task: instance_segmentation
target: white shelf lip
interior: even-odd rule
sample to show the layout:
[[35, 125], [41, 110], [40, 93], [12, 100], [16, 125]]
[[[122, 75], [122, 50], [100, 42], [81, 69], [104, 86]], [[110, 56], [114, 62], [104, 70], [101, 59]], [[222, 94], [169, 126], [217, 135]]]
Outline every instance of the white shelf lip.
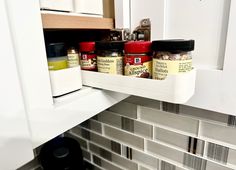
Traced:
[[66, 12], [62, 11], [58, 11], [46, 10], [41, 10], [41, 14], [53, 14], [57, 15], [72, 16], [76, 16], [85, 17], [89, 17], [102, 18], [102, 15], [98, 15], [86, 14], [82, 13], [68, 12], [64, 11]]
[[168, 76], [165, 80], [156, 80], [140, 78], [131, 77], [119, 75], [114, 75], [95, 72], [87, 71], [82, 70], [82, 77], [83, 85], [99, 88], [112, 91], [138, 96], [144, 97], [157, 100], [180, 104], [186, 103], [193, 95], [195, 91], [195, 87], [196, 71], [194, 68], [193, 70], [187, 73], [176, 75], [172, 75]]
[[50, 109], [41, 110], [39, 109], [30, 115], [31, 129], [32, 135], [33, 149], [39, 146], [57, 136], [85, 121], [115, 104], [123, 100], [129, 96], [129, 95], [113, 92], [96, 89], [85, 87], [83, 87], [82, 90], [72, 93], [67, 96], [63, 96], [62, 99], [58, 98], [53, 107]]

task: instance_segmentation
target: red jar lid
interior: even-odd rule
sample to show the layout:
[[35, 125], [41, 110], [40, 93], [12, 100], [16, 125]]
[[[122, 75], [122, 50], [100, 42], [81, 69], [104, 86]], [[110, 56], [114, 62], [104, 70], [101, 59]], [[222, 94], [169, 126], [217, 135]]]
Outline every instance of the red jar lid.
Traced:
[[88, 52], [95, 51], [95, 42], [82, 42], [80, 43], [79, 44], [79, 48], [81, 52]]
[[125, 48], [124, 46], [125, 53], [134, 53], [132, 54], [139, 53], [147, 53], [151, 51], [151, 42], [149, 41], [132, 41], [125, 43]]

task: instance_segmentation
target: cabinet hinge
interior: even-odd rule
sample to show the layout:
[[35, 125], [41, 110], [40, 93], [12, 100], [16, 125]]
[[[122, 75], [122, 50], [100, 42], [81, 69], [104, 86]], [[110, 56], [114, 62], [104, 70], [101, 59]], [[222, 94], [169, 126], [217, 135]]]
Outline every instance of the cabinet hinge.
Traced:
[[113, 41], [126, 41], [130, 40], [139, 41], [139, 40], [150, 41], [151, 37], [151, 22], [149, 18], [145, 18], [147, 19], [143, 19], [140, 21], [140, 25], [135, 28], [132, 33], [131, 33], [130, 29], [126, 28], [121, 29], [117, 29], [111, 30], [110, 35], [110, 40]]

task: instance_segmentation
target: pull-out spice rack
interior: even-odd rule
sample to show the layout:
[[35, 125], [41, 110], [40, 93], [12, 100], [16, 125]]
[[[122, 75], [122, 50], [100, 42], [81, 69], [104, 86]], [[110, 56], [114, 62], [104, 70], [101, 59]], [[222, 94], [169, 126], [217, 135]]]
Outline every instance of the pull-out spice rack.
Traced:
[[118, 92], [138, 96], [163, 101], [179, 104], [186, 103], [193, 95], [195, 91], [195, 87], [196, 71], [194, 68], [193, 70], [187, 73], [180, 74], [176, 75], [170, 75], [164, 80], [157, 80], [141, 78], [131, 77], [119, 75], [114, 75], [108, 74], [89, 71], [82, 71], [82, 81], [83, 85], [99, 88], [106, 90]]

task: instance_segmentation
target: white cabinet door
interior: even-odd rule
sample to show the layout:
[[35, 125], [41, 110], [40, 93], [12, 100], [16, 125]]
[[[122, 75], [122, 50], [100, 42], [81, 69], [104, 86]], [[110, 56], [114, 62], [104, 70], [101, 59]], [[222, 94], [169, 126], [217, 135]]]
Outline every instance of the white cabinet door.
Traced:
[[142, 18], [150, 18], [151, 22], [151, 40], [164, 39], [172, 39], [176, 38], [195, 39], [196, 43], [193, 59], [194, 65], [197, 69], [197, 73], [196, 90], [195, 94], [187, 104], [192, 106], [229, 114], [236, 115], [236, 107], [235, 103], [236, 99], [236, 77], [234, 74], [236, 70], [235, 64], [236, 58], [234, 55], [234, 49], [236, 42], [236, 2], [229, 0], [147, 0], [130, 0], [130, 3], [118, 0], [116, 2], [118, 7], [127, 4], [129, 5], [129, 12], [120, 10], [116, 10], [117, 22], [120, 25], [130, 25], [132, 31], [138, 24]]
[[0, 45], [1, 56], [0, 71], [1, 82], [0, 85], [0, 170], [12, 170], [17, 168], [23, 165], [32, 159], [33, 159], [33, 152], [30, 138], [30, 134], [24, 106], [22, 93], [17, 70], [13, 46], [11, 39], [10, 31], [8, 23], [7, 15], [4, 1], [0, 0], [0, 17], [1, 25], [0, 38], [1, 36]]
[[[43, 30], [40, 10], [39, 1], [37, 0], [25, 0], [21, 1], [17, 0], [6, 0], [6, 6], [7, 10], [16, 53], [16, 60], [22, 87], [27, 115], [31, 132], [31, 136], [33, 148], [35, 148], [70, 129], [75, 126], [124, 99], [129, 96], [124, 94], [88, 88], [84, 88], [79, 91], [55, 100], [52, 96], [49, 73], [48, 69]], [[93, 103], [92, 107], [87, 103]]]

